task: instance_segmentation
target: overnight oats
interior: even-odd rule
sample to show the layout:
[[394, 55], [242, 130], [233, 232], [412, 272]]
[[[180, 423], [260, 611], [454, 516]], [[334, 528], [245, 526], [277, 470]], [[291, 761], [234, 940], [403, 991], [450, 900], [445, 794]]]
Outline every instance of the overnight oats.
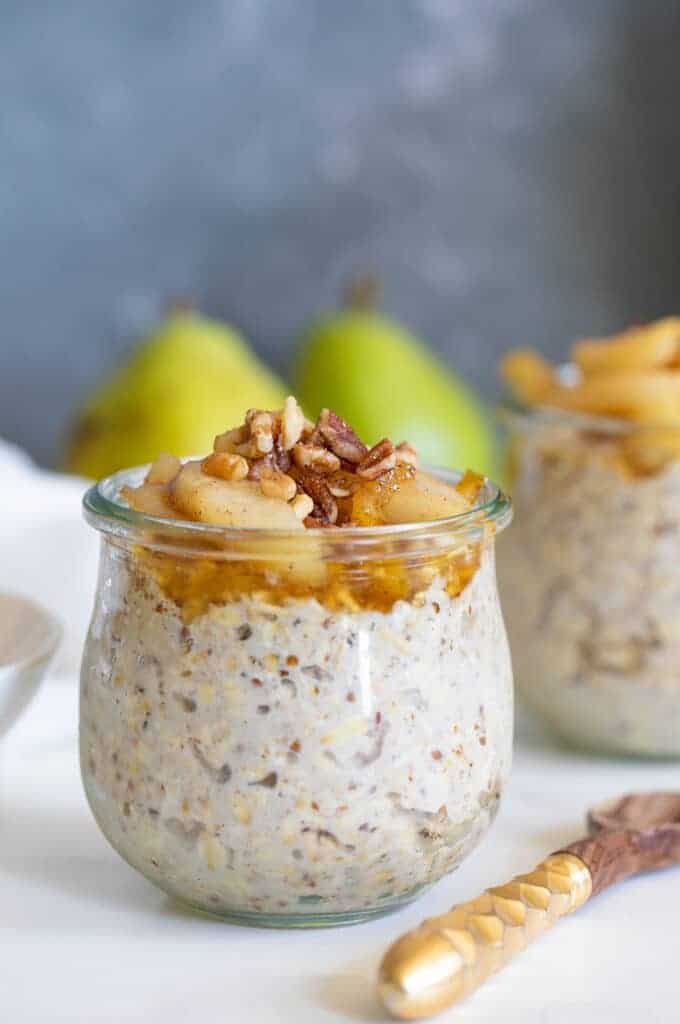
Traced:
[[494, 816], [510, 769], [512, 734], [512, 670], [495, 581], [494, 536], [510, 519], [509, 501], [492, 483], [471, 473], [444, 478], [419, 470], [414, 449], [384, 440], [369, 450], [342, 419], [325, 409], [316, 424], [307, 421], [292, 397], [281, 412], [248, 411], [244, 425], [217, 437], [212, 454], [186, 463], [164, 454], [148, 469], [124, 471], [92, 488], [84, 500], [87, 518], [103, 535], [99, 586], [81, 674], [81, 765], [87, 796], [102, 831], [126, 860], [162, 889], [196, 908], [241, 921], [282, 926], [354, 922], [401, 905], [458, 865], [485, 832]]
[[499, 552], [499, 576], [518, 687], [524, 701], [569, 741], [592, 749], [649, 756], [680, 756], [680, 319], [673, 318], [629, 330], [617, 337], [574, 344], [571, 364], [556, 370], [531, 351], [517, 351], [506, 358], [502, 372], [523, 404], [506, 410], [510, 425], [510, 475], [518, 518]]

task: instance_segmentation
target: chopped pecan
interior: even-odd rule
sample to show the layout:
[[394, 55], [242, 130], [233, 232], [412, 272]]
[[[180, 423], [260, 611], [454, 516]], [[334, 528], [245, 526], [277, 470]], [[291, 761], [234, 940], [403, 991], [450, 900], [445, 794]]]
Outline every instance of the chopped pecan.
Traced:
[[250, 431], [250, 437], [253, 449], [253, 454], [266, 454], [272, 451], [274, 443], [274, 437], [276, 421], [273, 413], [257, 409], [249, 409], [246, 415], [246, 423]]
[[320, 474], [309, 468], [303, 468], [298, 471], [298, 481], [302, 489], [314, 502], [314, 510], [311, 518], [317, 518], [331, 524], [337, 522], [338, 508], [336, 500], [332, 495], [326, 482]]
[[418, 455], [416, 449], [409, 443], [404, 441], [396, 446], [395, 451], [397, 464], [404, 464], [411, 465], [418, 469]]
[[340, 467], [340, 460], [335, 454], [324, 446], [307, 443], [297, 443], [293, 449], [292, 457], [296, 465], [301, 468], [309, 467], [320, 473], [332, 473]]
[[349, 425], [335, 413], [328, 409], [323, 409], [319, 417], [317, 428], [332, 452], [340, 458], [354, 464], [359, 463], [367, 453], [367, 448]]
[[306, 418], [305, 418], [301, 433], [301, 441], [308, 441], [317, 433], [316, 424], [312, 421]]
[[291, 506], [296, 516], [299, 520], [304, 520], [311, 515], [314, 508], [314, 502], [312, 498], [305, 493], [300, 493], [291, 501]]
[[282, 435], [275, 437], [273, 451], [275, 465], [282, 473], [287, 473], [291, 466], [291, 453], [283, 447]]
[[249, 468], [248, 475], [248, 479], [259, 481], [263, 473], [270, 472], [278, 468], [276, 467], [274, 453], [271, 452], [266, 455], [251, 462]]
[[305, 417], [299, 405], [293, 396], [288, 396], [285, 401], [282, 415], [281, 426], [281, 438], [282, 448], [287, 451], [292, 449], [300, 439], [305, 425]]
[[333, 497], [340, 498], [344, 498], [350, 496], [352, 492], [349, 488], [343, 486], [336, 483], [331, 482], [329, 485], [329, 489]]
[[350, 472], [339, 470], [327, 478], [327, 482], [332, 495], [337, 498], [347, 497], [353, 494], [358, 487], [360, 483], [354, 472]]
[[260, 488], [265, 496], [279, 499], [286, 502], [290, 501], [295, 497], [297, 488], [296, 483], [291, 477], [281, 472], [277, 469], [262, 469], [260, 476]]
[[392, 469], [396, 466], [397, 458], [393, 444], [389, 439], [384, 438], [372, 448], [359, 463], [356, 468], [357, 475], [367, 479], [375, 479]]
[[202, 465], [203, 473], [228, 481], [245, 479], [249, 471], [248, 462], [241, 456], [224, 451], [214, 452], [203, 460]]

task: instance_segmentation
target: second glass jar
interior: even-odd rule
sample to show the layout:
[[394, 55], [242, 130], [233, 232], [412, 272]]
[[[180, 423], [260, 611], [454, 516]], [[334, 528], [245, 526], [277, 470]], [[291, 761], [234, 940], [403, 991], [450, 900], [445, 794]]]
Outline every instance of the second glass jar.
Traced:
[[680, 757], [680, 459], [680, 430], [558, 412], [506, 409], [503, 415], [510, 428], [509, 473], [517, 515], [513, 527], [499, 545], [499, 579], [510, 639], [518, 691], [527, 705], [572, 744], [598, 751], [646, 756]]

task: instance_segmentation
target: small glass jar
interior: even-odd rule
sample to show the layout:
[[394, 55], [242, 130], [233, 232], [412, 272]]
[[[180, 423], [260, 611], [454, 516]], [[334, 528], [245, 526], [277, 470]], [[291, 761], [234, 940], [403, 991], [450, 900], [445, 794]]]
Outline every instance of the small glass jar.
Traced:
[[103, 534], [99, 585], [82, 668], [80, 737], [82, 774], [90, 806], [105, 836], [126, 860], [167, 893], [192, 906], [237, 921], [274, 926], [347, 924], [399, 907], [458, 865], [489, 827], [510, 769], [512, 737], [511, 665], [495, 580], [494, 536], [510, 520], [510, 500], [488, 482], [474, 511], [429, 524], [294, 532], [234, 529], [158, 519], [130, 510], [119, 497], [121, 485], [141, 482], [144, 470], [122, 472], [92, 488], [85, 497], [86, 518]]
[[512, 529], [499, 546], [499, 579], [518, 688], [524, 703], [573, 745], [607, 753], [676, 757], [680, 754], [680, 457], [680, 429], [642, 426], [630, 422], [555, 411], [504, 408], [503, 412], [510, 429], [509, 474], [517, 516]]

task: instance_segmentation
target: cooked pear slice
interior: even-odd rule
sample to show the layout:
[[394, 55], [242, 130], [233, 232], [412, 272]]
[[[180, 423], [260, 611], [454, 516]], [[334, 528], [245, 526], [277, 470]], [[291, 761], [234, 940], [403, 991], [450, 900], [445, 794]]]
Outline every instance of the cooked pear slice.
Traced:
[[669, 317], [647, 324], [629, 328], [622, 333], [606, 338], [583, 339], [572, 345], [572, 358], [580, 367], [584, 375], [622, 371], [637, 372], [675, 364], [680, 348], [680, 317]]
[[145, 479], [145, 483], [150, 484], [170, 484], [180, 470], [182, 464], [180, 459], [173, 455], [166, 453], [161, 453], [151, 465], [148, 471]]
[[217, 525], [271, 529], [303, 530], [304, 526], [298, 519], [290, 505], [280, 499], [264, 496], [258, 482], [246, 480], [227, 481], [204, 474], [200, 461], [192, 461], [184, 465], [172, 484], [170, 491], [172, 502], [180, 513], [194, 521]]
[[121, 491], [122, 496], [134, 510], [150, 515], [166, 518], [177, 518], [178, 514], [169, 499], [167, 487], [162, 484], [146, 482], [135, 488], [123, 487]]
[[441, 519], [468, 511], [472, 504], [452, 486], [425, 472], [420, 471], [415, 475], [405, 480], [389, 494], [387, 501], [382, 505], [381, 514], [383, 521], [387, 524], [418, 522]]

